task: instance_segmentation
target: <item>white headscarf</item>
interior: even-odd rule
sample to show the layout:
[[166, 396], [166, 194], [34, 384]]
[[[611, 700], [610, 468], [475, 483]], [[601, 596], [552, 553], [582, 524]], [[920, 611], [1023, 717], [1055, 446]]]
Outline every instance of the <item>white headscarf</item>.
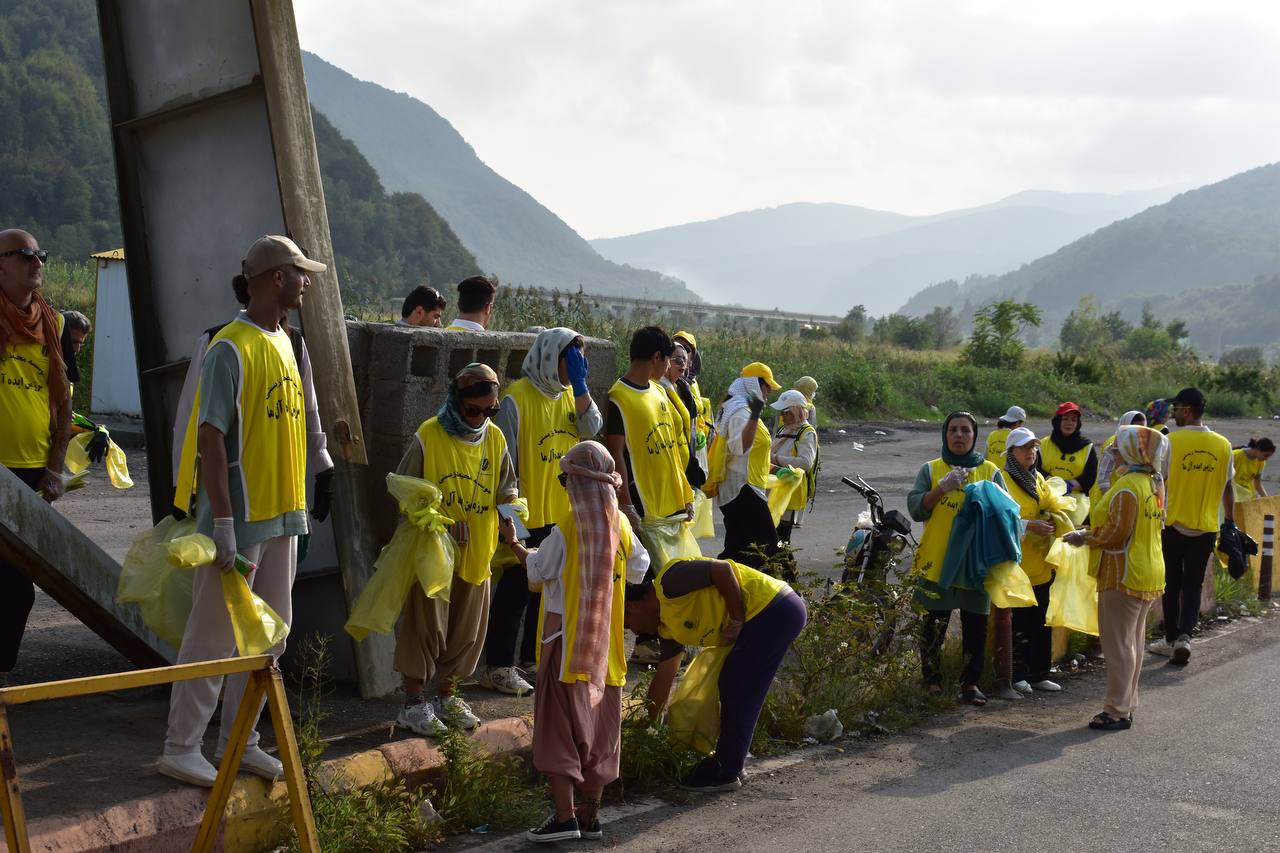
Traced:
[[564, 327], [546, 328], [538, 334], [532, 347], [526, 355], [522, 364], [522, 370], [525, 376], [540, 392], [553, 399], [558, 398], [565, 388], [559, 377], [559, 361], [561, 354], [568, 345], [581, 336], [574, 330]]
[[730, 384], [727, 393], [727, 398], [722, 406], [720, 423], [721, 429], [732, 414], [747, 407], [750, 399], [754, 397], [760, 397], [760, 379], [756, 377], [739, 377]]

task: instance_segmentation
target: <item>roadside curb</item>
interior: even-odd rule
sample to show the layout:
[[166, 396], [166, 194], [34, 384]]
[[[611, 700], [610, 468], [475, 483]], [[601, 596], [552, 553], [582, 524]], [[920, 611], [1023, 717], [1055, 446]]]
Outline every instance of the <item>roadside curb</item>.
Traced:
[[[32, 850], [71, 853], [163, 853], [189, 848], [200, 823], [208, 792], [188, 787], [112, 806], [104, 811], [38, 819], [27, 824]], [[393, 741], [376, 748], [321, 763], [318, 773], [327, 789], [362, 787], [384, 781], [403, 781], [410, 787], [419, 786], [440, 775], [445, 759], [438, 748], [423, 738]], [[227, 806], [220, 848], [227, 853], [257, 853], [285, 842], [290, 826], [287, 816], [287, 790], [283, 780], [272, 783], [242, 774], [237, 780]], [[519, 755], [532, 749], [532, 725], [526, 717], [510, 717], [482, 723], [469, 737], [492, 754]], [[8, 853], [8, 847], [0, 836], [0, 851]]]

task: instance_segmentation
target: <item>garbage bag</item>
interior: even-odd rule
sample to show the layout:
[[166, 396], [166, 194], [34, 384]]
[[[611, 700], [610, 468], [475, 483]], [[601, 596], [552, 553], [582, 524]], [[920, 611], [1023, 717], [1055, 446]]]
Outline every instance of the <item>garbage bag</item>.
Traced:
[[779, 468], [776, 475], [770, 475], [767, 480], [768, 503], [774, 526], [778, 525], [798, 489], [802, 488], [805, 480], [802, 472], [790, 467]]
[[688, 667], [676, 690], [667, 714], [668, 728], [672, 737], [705, 755], [714, 753], [720, 730], [720, 700], [718, 680], [732, 645], [705, 648], [698, 653]]
[[374, 564], [375, 572], [357, 598], [344, 627], [348, 634], [360, 641], [371, 631], [390, 634], [416, 581], [427, 597], [448, 600], [453, 577], [456, 549], [446, 527], [454, 521], [439, 512], [441, 493], [436, 484], [424, 479], [391, 473], [387, 475], [388, 492], [396, 499], [404, 516], [391, 539], [382, 550]]
[[1095, 636], [1099, 636], [1098, 615], [1098, 597], [1096, 576], [1090, 574], [1090, 549], [1083, 547], [1073, 547], [1058, 539], [1051, 548], [1046, 557], [1046, 562], [1056, 566], [1056, 574], [1049, 593], [1050, 597], [1045, 618], [1046, 625], [1063, 628]]
[[[113, 486], [118, 489], [131, 488], [134, 484], [129, 473], [126, 456], [123, 450], [108, 437], [107, 453], [104, 460], [109, 479]], [[88, 452], [88, 446], [97, 434], [97, 431], [77, 433], [70, 439], [65, 458], [65, 464], [68, 471], [74, 475], [84, 472], [91, 463]]]
[[1037, 603], [1032, 585], [1029, 578], [1018, 562], [1007, 561], [990, 566], [984, 582], [984, 585], [993, 605], [1004, 608], [1012, 608], [1033, 606]]
[[836, 709], [829, 709], [822, 714], [815, 714], [806, 719], [804, 726], [804, 736], [819, 742], [830, 742], [840, 737], [844, 732], [843, 724], [839, 719]]
[[694, 559], [702, 558], [699, 545], [693, 534], [693, 523], [686, 520], [655, 520], [643, 519], [637, 532], [650, 557], [650, 564], [655, 572], [672, 560], [677, 558]]
[[169, 541], [195, 533], [195, 519], [189, 518], [179, 521], [166, 515], [155, 527], [143, 531], [136, 536], [125, 558], [117, 588], [116, 599], [122, 603], [136, 603], [148, 628], [173, 648], [179, 648], [191, 608], [193, 574], [173, 565], [169, 560], [167, 548]]
[[712, 508], [712, 501], [701, 490], [694, 490], [694, 507], [693, 534], [696, 539], [715, 538], [714, 522]]

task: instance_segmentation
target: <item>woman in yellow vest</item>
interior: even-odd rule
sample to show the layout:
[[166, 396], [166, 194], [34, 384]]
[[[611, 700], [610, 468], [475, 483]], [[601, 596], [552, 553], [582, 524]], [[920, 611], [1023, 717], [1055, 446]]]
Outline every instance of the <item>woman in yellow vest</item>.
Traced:
[[1012, 608], [1013, 641], [1013, 688], [1026, 694], [1034, 691], [1057, 692], [1062, 688], [1050, 679], [1052, 631], [1044, 624], [1054, 572], [1045, 557], [1055, 538], [1073, 531], [1074, 526], [1066, 514], [1054, 508], [1054, 501], [1044, 477], [1034, 467], [1039, 443], [1032, 431], [1024, 426], [1011, 431], [1007, 438], [1003, 474], [1011, 495], [1019, 505], [1023, 528], [1021, 565], [1031, 581], [1037, 602], [1035, 606]]
[[702, 363], [697, 341], [693, 334], [687, 331], [678, 331], [672, 337], [673, 341], [684, 347], [688, 357], [685, 369], [684, 377], [696, 402], [695, 441], [703, 453], [700, 459], [705, 472], [706, 468], [705, 449], [710, 442], [713, 420], [711, 400], [702, 394], [698, 379], [702, 371]]
[[1143, 660], [1147, 614], [1166, 586], [1161, 541], [1166, 493], [1160, 473], [1168, 465], [1169, 441], [1158, 431], [1139, 426], [1120, 427], [1115, 444], [1123, 462], [1114, 473], [1114, 482], [1092, 513], [1093, 525], [1088, 531], [1072, 532], [1063, 538], [1069, 545], [1085, 545], [1102, 552], [1097, 574], [1100, 640], [1105, 654], [1108, 686], [1103, 708], [1089, 723], [1090, 728], [1102, 730], [1130, 729], [1138, 700], [1138, 685]]
[[771, 393], [780, 387], [768, 366], [757, 361], [744, 367], [739, 378], [730, 385], [717, 422], [717, 432], [725, 437], [724, 479], [719, 483], [716, 499], [723, 516], [725, 531], [724, 547], [718, 556], [758, 567], [779, 549], [777, 534], [767, 500], [767, 479], [770, 473], [771, 442], [768, 430], [760, 420], [760, 414]]
[[1001, 471], [977, 450], [977, 421], [969, 412], [952, 412], [943, 423], [942, 456], [923, 464], [908, 495], [908, 509], [913, 519], [926, 525], [914, 557], [913, 570], [919, 577], [915, 601], [927, 612], [922, 622], [920, 648], [922, 672], [927, 690], [931, 693], [941, 692], [941, 651], [952, 610], [960, 610], [964, 664], [961, 680], [963, 701], [982, 706], [988, 701], [978, 686], [985, 664], [987, 625], [990, 601], [985, 589], [942, 588], [939, 582], [952, 525], [966, 499], [964, 486], [988, 479], [1005, 488]]
[[[1089, 493], [1091, 505], [1095, 503], [1109, 490], [1112, 483], [1112, 472], [1123, 463], [1115, 446], [1116, 433], [1112, 433], [1104, 442], [1098, 456], [1097, 478]], [[1125, 426], [1146, 426], [1145, 414], [1136, 410], [1129, 410], [1118, 421], [1117, 428]]]
[[672, 409], [679, 423], [674, 425], [678, 427], [684, 439], [684, 446], [680, 458], [684, 461], [686, 477], [692, 487], [697, 490], [705, 481], [705, 469], [698, 464], [697, 449], [695, 441], [697, 414], [697, 403], [687, 382], [683, 377], [688, 361], [688, 352], [680, 343], [675, 343], [667, 371], [658, 379], [658, 383], [666, 393]]
[[1261, 482], [1261, 475], [1267, 463], [1275, 451], [1275, 445], [1271, 438], [1263, 437], [1250, 439], [1246, 446], [1233, 450], [1234, 471], [1233, 482], [1236, 503], [1266, 496], [1266, 492]]
[[[447, 396], [437, 415], [420, 425], [396, 472], [430, 481], [443, 492], [439, 511], [454, 522], [449, 529], [458, 547], [449, 597], [428, 599], [418, 584], [412, 585], [397, 637], [393, 666], [402, 676], [406, 698], [396, 724], [423, 735], [439, 736], [447, 724], [471, 730], [480, 721], [453, 688], [451, 679], [469, 677], [477, 666], [487, 630], [490, 593], [490, 563], [498, 544], [498, 504], [512, 502], [518, 495], [517, 482], [504, 435], [489, 419], [497, 413], [498, 375], [486, 365], [474, 363], [463, 368], [450, 384]], [[423, 688], [435, 676], [438, 696], [427, 702]]]
[[[534, 766], [548, 776], [556, 812], [526, 837], [534, 842], [603, 837], [598, 817], [602, 789], [619, 776], [621, 691], [626, 679], [624, 640], [624, 597], [626, 584], [642, 582], [649, 566], [648, 555], [618, 507], [616, 494], [622, 482], [606, 449], [595, 441], [584, 441], [570, 448], [557, 463], [571, 509], [562, 513], [538, 550], [528, 551], [516, 541], [514, 524], [505, 519], [500, 533], [527, 569], [529, 580], [542, 586], [533, 749]], [[574, 786], [582, 793], [583, 803], [575, 811]]]
[[990, 433], [987, 440], [985, 458], [998, 466], [1003, 466], [1007, 438], [1011, 431], [1023, 426], [1026, 419], [1026, 411], [1020, 406], [1011, 406], [1003, 416], [997, 420], [997, 428]]
[[764, 700], [785, 654], [806, 623], [807, 613], [803, 599], [784, 582], [731, 560], [676, 560], [661, 569], [653, 581], [626, 589], [626, 626], [639, 634], [658, 633], [661, 659], [648, 690], [649, 711], [656, 715], [666, 707], [686, 646], [702, 647], [731, 645], [719, 677], [720, 729], [714, 755], [702, 761], [682, 783], [683, 789], [706, 792], [735, 790], [741, 787], [740, 777]]
[[771, 407], [779, 412], [780, 428], [773, 440], [771, 450], [771, 464], [778, 467], [790, 467], [800, 470], [804, 479], [803, 485], [798, 488], [777, 527], [779, 541], [790, 543], [793, 528], [799, 526], [799, 520], [806, 504], [814, 494], [815, 479], [819, 449], [817, 430], [807, 419], [807, 401], [800, 391], [793, 389], [783, 393]]
[[1060, 477], [1067, 483], [1067, 494], [1077, 494], [1085, 498], [1096, 481], [1098, 458], [1092, 444], [1083, 434], [1081, 428], [1081, 410], [1075, 402], [1064, 402], [1058, 406], [1052, 419], [1052, 431], [1047, 442], [1041, 443], [1038, 470], [1046, 477]]
[[[604, 422], [587, 386], [588, 369], [581, 335], [569, 328], [558, 327], [540, 331], [522, 364], [523, 375], [505, 390], [494, 422], [505, 436], [522, 495], [528, 501], [528, 547], [537, 547], [551, 531], [554, 521], [569, 510], [568, 496], [557, 481], [560, 459], [581, 439], [598, 434]], [[485, 642], [485, 666], [478, 675], [479, 684], [495, 691], [520, 696], [533, 691], [516, 664], [534, 662], [537, 645], [534, 628], [539, 608], [539, 593], [530, 592], [524, 570], [507, 549], [501, 549], [497, 558], [502, 573], [492, 590], [488, 630]]]

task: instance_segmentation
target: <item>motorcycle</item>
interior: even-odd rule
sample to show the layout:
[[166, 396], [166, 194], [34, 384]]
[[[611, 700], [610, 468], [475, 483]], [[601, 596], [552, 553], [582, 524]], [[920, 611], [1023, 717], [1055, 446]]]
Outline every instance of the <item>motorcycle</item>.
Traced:
[[842, 583], [873, 582], [883, 584], [889, 580], [890, 572], [910, 556], [909, 549], [913, 550], [916, 544], [912, 533], [911, 520], [899, 510], [885, 510], [880, 494], [860, 476], [855, 475], [856, 479], [842, 477], [841, 482], [858, 492], [868, 502], [868, 509], [860, 514], [845, 550], [844, 568], [841, 578]]

